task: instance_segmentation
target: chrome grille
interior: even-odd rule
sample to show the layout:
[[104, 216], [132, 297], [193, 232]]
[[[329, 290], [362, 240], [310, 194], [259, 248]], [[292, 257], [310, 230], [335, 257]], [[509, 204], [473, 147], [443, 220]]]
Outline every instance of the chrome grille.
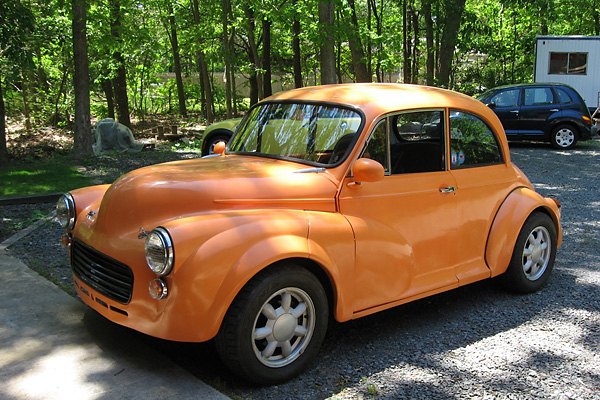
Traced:
[[128, 266], [113, 259], [101, 253], [77, 240], [74, 240], [71, 251], [71, 266], [74, 274], [82, 281], [101, 294], [113, 300], [126, 305], [131, 299], [134, 278], [132, 270]]

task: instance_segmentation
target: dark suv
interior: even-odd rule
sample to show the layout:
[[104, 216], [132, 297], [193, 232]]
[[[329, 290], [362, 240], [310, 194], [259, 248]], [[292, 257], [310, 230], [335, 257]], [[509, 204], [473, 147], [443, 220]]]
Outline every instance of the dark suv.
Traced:
[[508, 140], [534, 140], [549, 141], [556, 149], [570, 149], [580, 140], [587, 140], [598, 131], [592, 124], [590, 113], [583, 99], [575, 89], [567, 85], [551, 83], [535, 83], [531, 84], [509, 85], [490, 89], [475, 97], [486, 104], [497, 114], [505, 129]]

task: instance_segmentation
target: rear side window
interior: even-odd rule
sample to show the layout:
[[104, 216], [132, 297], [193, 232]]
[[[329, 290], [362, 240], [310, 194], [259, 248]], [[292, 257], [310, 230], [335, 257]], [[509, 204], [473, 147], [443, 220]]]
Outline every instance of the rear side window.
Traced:
[[573, 99], [571, 97], [568, 92], [563, 89], [559, 88], [556, 88], [556, 90], [560, 103], [564, 104], [573, 103]]
[[524, 106], [554, 104], [554, 96], [551, 88], [547, 87], [545, 88], [524, 88]]
[[450, 137], [451, 157], [450, 161], [451, 169], [457, 169], [489, 165], [499, 164], [504, 162], [500, 146], [495, 134], [485, 121], [484, 121], [477, 116], [463, 111], [452, 110], [450, 116]]

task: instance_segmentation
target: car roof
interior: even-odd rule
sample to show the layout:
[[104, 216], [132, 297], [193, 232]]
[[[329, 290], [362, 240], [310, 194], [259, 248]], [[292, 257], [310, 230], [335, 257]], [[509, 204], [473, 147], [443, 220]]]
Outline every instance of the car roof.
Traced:
[[263, 101], [318, 101], [342, 104], [360, 109], [369, 117], [380, 115], [400, 110], [431, 108], [442, 108], [446, 107], [470, 110], [487, 115], [488, 109], [480, 102], [469, 96], [444, 89], [419, 85], [384, 83], [353, 83], [349, 84], [324, 85], [301, 88], [275, 94]]
[[532, 87], [546, 87], [550, 86], [557, 87], [564, 87], [572, 89], [572, 87], [566, 84], [553, 82], [537, 82], [533, 83], [529, 83], [513, 84], [504, 85], [488, 89], [487, 91], [495, 91], [501, 89], [513, 88]]

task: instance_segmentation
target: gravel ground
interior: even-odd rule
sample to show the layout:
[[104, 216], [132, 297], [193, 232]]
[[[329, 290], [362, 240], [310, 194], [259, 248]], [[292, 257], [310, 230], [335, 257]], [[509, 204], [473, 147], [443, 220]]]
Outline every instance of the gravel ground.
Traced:
[[[511, 146], [512, 160], [522, 168], [540, 193], [559, 198], [563, 205], [564, 243], [558, 253], [553, 273], [547, 285], [540, 292], [530, 295], [507, 294], [492, 281], [485, 281], [344, 324], [332, 323], [319, 357], [309, 370], [289, 383], [267, 388], [253, 387], [232, 377], [217, 359], [212, 344], [184, 344], [161, 341], [140, 335], [141, 339], [169, 355], [188, 370], [233, 398], [246, 399], [469, 399], [600, 399], [600, 221], [599, 175], [600, 140], [581, 144], [573, 151], [556, 151], [543, 144], [524, 144]], [[49, 222], [8, 248], [11, 253], [64, 288], [71, 288], [70, 276], [64, 251], [58, 244], [60, 231], [53, 222]], [[53, 205], [1, 206], [0, 242], [6, 238], [7, 227], [25, 219], [38, 209], [37, 216], [50, 211]], [[106, 166], [102, 168], [89, 167], [89, 171], [120, 169]]]

